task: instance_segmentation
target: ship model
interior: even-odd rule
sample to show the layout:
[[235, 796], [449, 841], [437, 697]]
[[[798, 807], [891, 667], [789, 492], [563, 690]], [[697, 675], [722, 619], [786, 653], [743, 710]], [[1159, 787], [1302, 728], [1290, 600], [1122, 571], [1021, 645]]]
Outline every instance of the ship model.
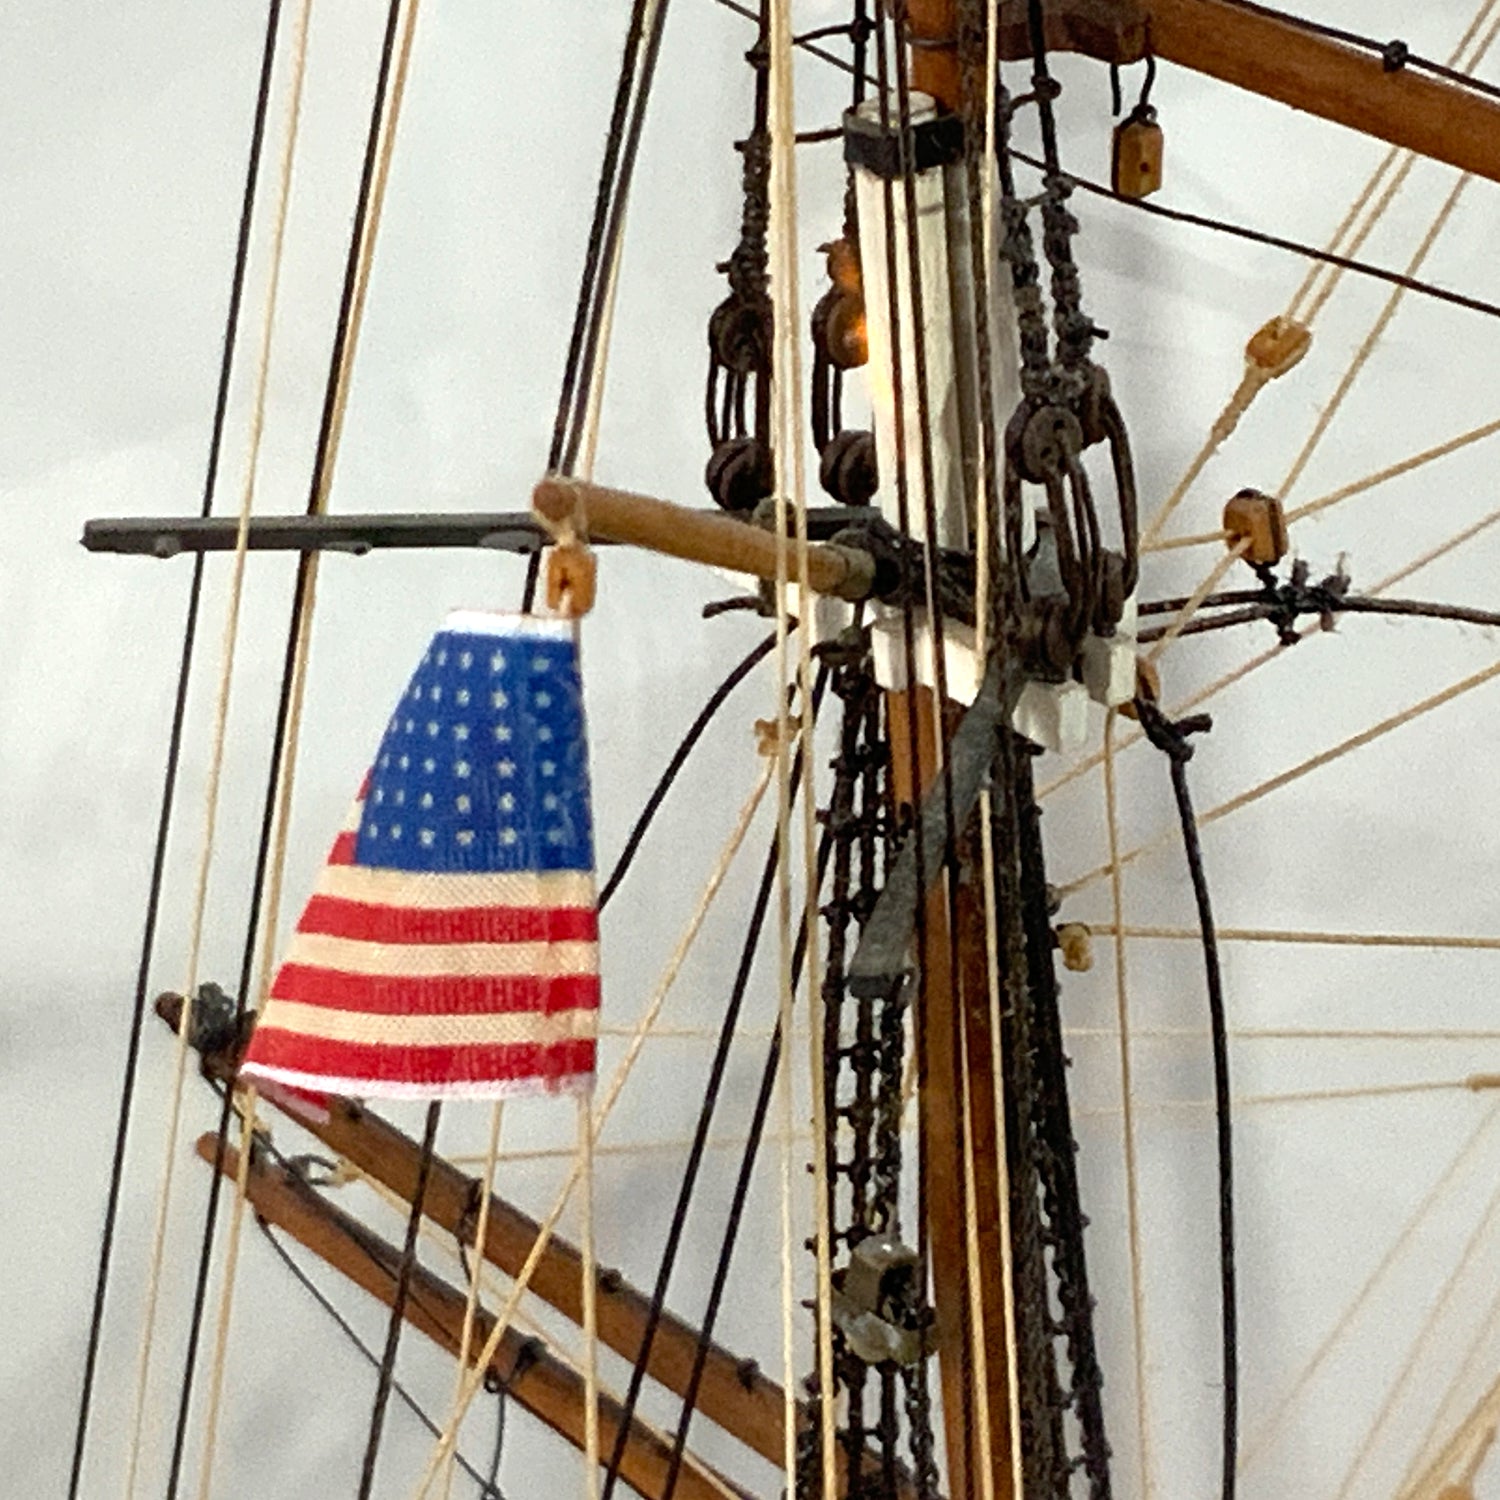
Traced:
[[[1254, 1096], [1235, 1089], [1250, 1028], [1231, 1025], [1236, 945], [1354, 948], [1357, 932], [1215, 926], [1213, 824], [1495, 677], [1487, 601], [1427, 598], [1295, 555], [1302, 518], [1483, 439], [1491, 422], [1308, 503], [1290, 494], [1385, 324], [1372, 331], [1289, 474], [1239, 474], [1196, 533], [1182, 519], [1259, 397], [1300, 378], [1335, 275], [1441, 304], [1462, 338], [1500, 307], [1364, 253], [1364, 221], [1420, 159], [1500, 181], [1500, 103], [1470, 76], [1495, 31], [1483, 6], [1450, 61], [1236, 0], [927, 0], [731, 5], [740, 27], [736, 232], [690, 292], [706, 331], [705, 391], [654, 395], [704, 414], [704, 494], [661, 494], [599, 440], [633, 184], [655, 145], [644, 129], [669, 27], [667, 0], [635, 0], [629, 11], [550, 446], [511, 510], [354, 512], [331, 503], [364, 313], [381, 294], [375, 251], [409, 83], [423, 67], [416, 0], [389, 4], [305, 514], [260, 514], [253, 503], [312, 5], [270, 5], [204, 513], [90, 521], [92, 552], [192, 559], [190, 608], [67, 1495], [254, 1488], [258, 1437], [236, 1413], [234, 1342], [256, 1318], [236, 1267], [356, 1289], [390, 1311], [382, 1340], [364, 1339], [371, 1390], [312, 1395], [360, 1436], [353, 1494], [502, 1494], [531, 1494], [953, 1500], [1261, 1493], [1266, 1460], [1324, 1379], [1348, 1379], [1345, 1329], [1400, 1273], [1423, 1216], [1448, 1213], [1449, 1240], [1359, 1351], [1392, 1344], [1375, 1402], [1350, 1397], [1309, 1491], [1436, 1500], [1480, 1495], [1500, 1414], [1485, 1263], [1497, 1194], [1475, 1129], [1430, 1143], [1444, 1170], [1375, 1228], [1369, 1258], [1320, 1268], [1336, 1321], [1313, 1322], [1296, 1375], [1267, 1396], [1252, 1384], [1290, 1333], [1245, 1298], [1235, 1185], [1250, 1172], [1252, 1252], [1270, 1193]], [[1142, 451], [1134, 410], [1173, 405], [1112, 380], [1080, 245], [1099, 202], [1312, 255], [1315, 273], [1287, 310], [1256, 327], [1199, 454], [1170, 490]], [[324, 554], [467, 548], [516, 558], [484, 606], [443, 618], [388, 720], [343, 728], [374, 752], [352, 809], [321, 807], [327, 856], [301, 892], [286, 866], [317, 594]], [[1165, 207], [1162, 63], [1388, 142], [1390, 153], [1325, 251]], [[1347, 663], [1374, 614], [1479, 643], [1480, 663], [1228, 796], [1198, 796], [1195, 777], [1223, 743], [1202, 707], [1226, 682], [1174, 683], [1182, 654], [1253, 639], [1229, 681], [1339, 628]], [[240, 972], [207, 972], [206, 898], [244, 582], [264, 551], [298, 560]], [[619, 737], [678, 719], [643, 700], [628, 731], [600, 707], [594, 644], [622, 567], [712, 589], [701, 631], [748, 645], [685, 729], [652, 741], [660, 776], [642, 797], [610, 774]], [[1151, 944], [1150, 983], [1192, 1016], [1199, 1094], [1161, 1129], [1193, 1138], [1193, 1343], [1152, 1350], [1140, 1227], [1170, 1155], [1135, 1092], [1126, 942]], [[160, 984], [154, 949], [204, 577], [232, 569], [185, 983]], [[122, 1375], [101, 1356], [141, 1053], [167, 1045], [177, 1074], [138, 1361]], [[716, 855], [688, 835], [651, 863], [678, 782], [714, 750], [733, 711], [755, 721], [729, 758], [749, 788]], [[1484, 1112], [1490, 1030], [1436, 1032], [1433, 1074], [1409, 1084], [1314, 1084], [1268, 1102], [1435, 1092]], [[1117, 93], [1107, 186], [1063, 158], [1075, 78]], [[235, 357], [250, 373], [251, 449], [238, 516], [212, 506]], [[685, 1125], [648, 1191], [607, 1128], [620, 1100]], [[1136, 742], [1172, 832], [1153, 841], [1120, 831], [1117, 760]], [[411, 1428], [403, 1329], [452, 1356], [457, 1376]], [[1174, 924], [1128, 921], [1122, 877], [1154, 854]], [[1494, 949], [1477, 914], [1466, 936], [1364, 934], [1401, 954]], [[819, 68], [844, 92], [838, 121], [808, 123], [793, 88]], [[218, 1117], [174, 1187], [185, 1089]], [[181, 1380], [159, 1413], [164, 1353], [148, 1331], [179, 1304]], [[1166, 1362], [1183, 1454], [1153, 1433], [1147, 1390]], [[675, 990], [693, 988], [694, 1047], [663, 1066]], [[638, 1015], [633, 1000], [646, 922], [673, 933]], [[173, 1247], [172, 1193], [201, 1195], [201, 1243]], [[254, 246], [271, 262], [262, 324], [244, 312]], [[1299, 1050], [1337, 1037], [1312, 1022], [1253, 1033]], [[595, 880], [593, 816], [627, 834]], [[96, 1439], [105, 1394], [126, 1435], [123, 1460]], [[1119, 1100], [1101, 1111], [1088, 1075], [1114, 1057]], [[439, 1127], [488, 1142], [460, 1159], [438, 1148]], [[675, 922], [679, 866], [708, 872]], [[1086, 817], [1101, 863], [1065, 846]], [[1460, 1019], [1482, 1004], [1482, 980], [1452, 1003]], [[481, 1406], [502, 1413], [491, 1466]], [[617, 1270], [597, 1230], [624, 1228]]]

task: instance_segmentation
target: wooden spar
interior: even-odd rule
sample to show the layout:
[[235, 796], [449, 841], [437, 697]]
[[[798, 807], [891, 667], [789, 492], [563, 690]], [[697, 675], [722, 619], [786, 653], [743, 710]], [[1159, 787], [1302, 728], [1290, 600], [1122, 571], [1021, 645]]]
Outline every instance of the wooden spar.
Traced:
[[[259, 1216], [279, 1227], [387, 1306], [392, 1303], [401, 1251], [317, 1195], [289, 1170], [252, 1159], [247, 1186], [248, 1199]], [[580, 1449], [584, 1446], [584, 1384], [582, 1376], [551, 1354], [539, 1341], [507, 1329], [488, 1368], [511, 1398]], [[413, 1272], [405, 1313], [408, 1322], [456, 1357], [460, 1349], [466, 1299], [465, 1294], [418, 1265]], [[621, 1478], [648, 1500], [664, 1500], [671, 1455], [670, 1444], [638, 1422], [631, 1421], [621, 1463]], [[725, 1495], [749, 1497], [747, 1492], [695, 1460], [683, 1465], [674, 1493], [684, 1500], [724, 1500]], [[600, 1426], [606, 1452], [613, 1448], [622, 1415], [618, 1403], [604, 1396], [600, 1401]], [[480, 1309], [476, 1317], [474, 1349], [482, 1348], [494, 1324], [492, 1315]], [[218, 1156], [216, 1135], [208, 1132], [196, 1143], [199, 1156], [212, 1165]], [[227, 1146], [217, 1166], [229, 1178], [235, 1175], [239, 1153]]]
[[[784, 1397], [779, 1384], [766, 1378], [752, 1361], [742, 1360], [715, 1342], [709, 1344], [698, 1391], [697, 1410], [769, 1462], [780, 1464], [783, 1454]], [[329, 1149], [410, 1203], [415, 1190], [420, 1158], [419, 1144], [373, 1112], [346, 1099], [331, 1099], [326, 1120], [298, 1112], [291, 1117]], [[610, 1270], [601, 1270], [596, 1278], [600, 1340], [632, 1364], [638, 1357], [649, 1315], [650, 1299]], [[433, 1160], [423, 1204], [424, 1216], [448, 1232], [471, 1238], [477, 1219], [478, 1182], [439, 1156]], [[536, 1296], [576, 1323], [582, 1318], [582, 1256], [576, 1247], [554, 1234], [533, 1273], [530, 1289]], [[538, 1222], [501, 1197], [492, 1195], [482, 1255], [505, 1274], [515, 1277], [529, 1255], [539, 1230]], [[660, 1319], [647, 1363], [647, 1374], [678, 1396], [685, 1394], [696, 1355], [699, 1331], [665, 1310]], [[235, 1060], [222, 1054], [204, 1055], [204, 1069], [222, 1080], [233, 1078]], [[180, 997], [165, 994], [157, 1002], [157, 1011], [175, 1028], [180, 1012]], [[286, 1108], [273, 1093], [264, 1101]]]
[[1386, 72], [1380, 57], [1309, 32], [1287, 22], [1220, 0], [1149, 0], [1150, 38], [1156, 55], [1250, 91], [1495, 181], [1500, 181], [1500, 103], [1447, 80], [1409, 68]]
[[[1107, 62], [1126, 64], [1142, 59], [1149, 48], [1156, 56], [1297, 109], [1494, 181], [1500, 181], [1500, 103], [1454, 82], [1408, 67], [1388, 71], [1379, 55], [1312, 32], [1280, 17], [1247, 9], [1228, 0], [1047, 0], [1045, 29], [1049, 48], [1082, 53]], [[910, 32], [919, 42], [912, 59], [913, 86], [956, 108], [959, 80], [952, 0], [909, 0]], [[1022, 0], [1002, 0], [998, 53], [1004, 61], [1024, 61], [1032, 55], [1025, 5]]]
[[[645, 549], [770, 580], [777, 577], [777, 542], [773, 533], [716, 511], [677, 505], [660, 499], [552, 475], [536, 485], [532, 503], [539, 517], [552, 528], [574, 523], [580, 532], [636, 545]], [[873, 565], [866, 553], [829, 542], [809, 545], [808, 584], [815, 592], [851, 598], [866, 597], [873, 583]], [[787, 549], [792, 580], [799, 581], [796, 549]]]
[[[697, 1398], [699, 1411], [767, 1460], [778, 1463], [782, 1457], [784, 1404], [780, 1386], [718, 1344], [710, 1344]], [[327, 1126], [308, 1126], [325, 1144], [409, 1202], [415, 1190], [419, 1155], [417, 1143], [369, 1111], [345, 1100], [334, 1100]], [[598, 1327], [601, 1341], [633, 1364], [640, 1352], [649, 1315], [650, 1299], [606, 1269], [597, 1276]], [[532, 1292], [574, 1322], [582, 1319], [582, 1258], [578, 1249], [554, 1234], [529, 1283]], [[422, 1211], [433, 1222], [456, 1235], [476, 1223], [475, 1180], [439, 1158], [432, 1166]], [[538, 1223], [502, 1198], [492, 1196], [483, 1256], [510, 1277], [519, 1273], [537, 1237]], [[646, 1367], [651, 1377], [679, 1396], [687, 1390], [698, 1341], [698, 1330], [664, 1310], [661, 1316]]]

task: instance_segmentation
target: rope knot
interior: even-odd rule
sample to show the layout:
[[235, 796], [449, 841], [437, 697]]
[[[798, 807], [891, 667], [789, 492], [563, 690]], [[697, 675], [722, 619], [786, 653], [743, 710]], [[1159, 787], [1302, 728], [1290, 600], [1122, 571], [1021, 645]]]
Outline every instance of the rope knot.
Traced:
[[1168, 718], [1152, 698], [1143, 693], [1137, 695], [1134, 701], [1138, 721], [1150, 742], [1177, 764], [1186, 764], [1193, 756], [1195, 749], [1188, 736], [1208, 732], [1212, 727], [1212, 717], [1207, 714], [1194, 714], [1175, 721]]
[[1309, 571], [1306, 561], [1299, 559], [1293, 566], [1286, 582], [1279, 582], [1269, 565], [1257, 565], [1255, 570], [1263, 586], [1268, 618], [1276, 629], [1279, 641], [1285, 646], [1295, 645], [1302, 637], [1296, 628], [1296, 621], [1302, 614], [1318, 614], [1322, 630], [1333, 631], [1338, 607], [1348, 592], [1351, 580], [1341, 564], [1338, 569], [1315, 584], [1308, 583]]
[[1402, 70], [1410, 59], [1410, 49], [1403, 40], [1393, 39], [1383, 45], [1381, 52], [1382, 65], [1385, 72], [1390, 73]]

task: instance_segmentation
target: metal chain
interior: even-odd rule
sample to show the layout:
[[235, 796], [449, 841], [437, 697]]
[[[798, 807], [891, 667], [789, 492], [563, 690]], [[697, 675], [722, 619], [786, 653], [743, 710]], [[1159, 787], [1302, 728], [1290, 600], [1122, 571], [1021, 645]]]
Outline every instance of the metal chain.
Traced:
[[[898, 1236], [900, 1224], [902, 1090], [905, 1064], [907, 999], [903, 993], [888, 999], [850, 997], [844, 976], [850, 938], [868, 922], [897, 840], [888, 793], [888, 750], [883, 727], [883, 694], [874, 679], [868, 632], [852, 629], [834, 649], [833, 691], [842, 703], [842, 725], [829, 806], [820, 816], [833, 843], [830, 897], [820, 910], [826, 924], [826, 964], [823, 978], [825, 1082], [831, 1121], [825, 1141], [836, 1289], [843, 1287], [852, 1256], [871, 1236]], [[919, 1356], [908, 1364], [862, 1359], [836, 1325], [833, 1398], [845, 1397], [837, 1437], [846, 1459], [848, 1500], [894, 1500], [902, 1492], [927, 1500], [940, 1496], [927, 1377], [925, 1278], [918, 1267], [884, 1309], [916, 1340]], [[822, 1393], [815, 1375], [806, 1381], [808, 1417], [800, 1436], [796, 1494], [803, 1500], [823, 1500], [820, 1431]], [[878, 1412], [869, 1412], [871, 1395], [878, 1396]], [[903, 1440], [911, 1461], [902, 1462]]]

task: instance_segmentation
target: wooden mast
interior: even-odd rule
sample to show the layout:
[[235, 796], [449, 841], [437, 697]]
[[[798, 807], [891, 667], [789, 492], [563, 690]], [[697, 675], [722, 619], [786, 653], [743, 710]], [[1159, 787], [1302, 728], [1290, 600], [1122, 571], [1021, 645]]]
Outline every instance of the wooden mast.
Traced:
[[[992, 1078], [998, 1039], [991, 1034], [984, 908], [969, 867], [961, 872], [951, 903], [943, 881], [932, 879], [925, 899], [918, 1009], [920, 1154], [946, 1444], [949, 1494], [1010, 1500], [1014, 1493], [1007, 1309], [1002, 1268], [998, 1161], [1003, 1148]], [[934, 689], [917, 686], [888, 694], [888, 732], [896, 797], [917, 807], [938, 773], [937, 734], [949, 739], [959, 705], [941, 705]], [[956, 38], [958, 25], [955, 0], [911, 0], [908, 9], [911, 87], [932, 97], [946, 110], [959, 112], [963, 104]], [[971, 1284], [970, 1220], [977, 1229], [976, 1285]], [[988, 1424], [982, 1429], [979, 1400], [982, 1380]], [[969, 1111], [966, 1119], [961, 1083], [968, 1076]]]

